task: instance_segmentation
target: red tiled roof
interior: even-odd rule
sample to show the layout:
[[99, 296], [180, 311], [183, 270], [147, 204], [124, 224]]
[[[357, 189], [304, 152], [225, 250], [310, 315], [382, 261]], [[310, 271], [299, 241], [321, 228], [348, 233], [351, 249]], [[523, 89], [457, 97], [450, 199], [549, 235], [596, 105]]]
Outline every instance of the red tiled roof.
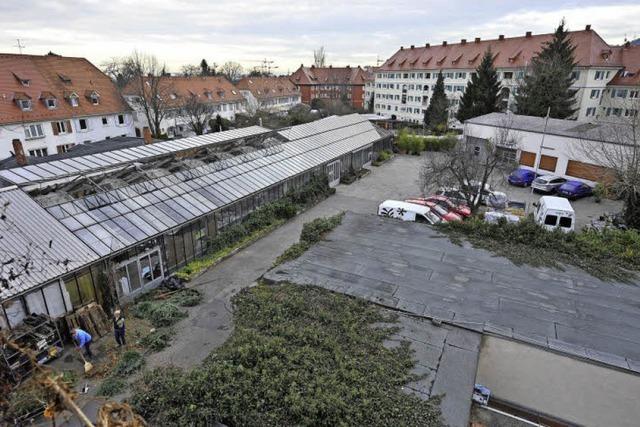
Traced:
[[[164, 86], [162, 92], [173, 94], [177, 98], [166, 100], [167, 105], [174, 107], [179, 107], [183, 105], [188, 96], [196, 96], [204, 102], [218, 103], [242, 101], [245, 100], [235, 86], [222, 76], [194, 76], [190, 77], [176, 76], [164, 76], [159, 84]], [[139, 94], [139, 81], [134, 80], [123, 89], [123, 94], [134, 96]]]
[[[0, 124], [23, 122], [55, 120], [81, 116], [113, 114], [131, 110], [120, 95], [113, 81], [87, 60], [83, 58], [63, 57], [56, 55], [34, 55], [0, 54]], [[78, 107], [73, 107], [65, 99], [65, 93], [85, 93], [85, 91], [97, 91], [100, 95], [100, 103], [94, 106], [90, 100], [80, 98]], [[32, 111], [22, 111], [15, 103], [16, 95], [22, 93], [32, 100]], [[58, 100], [56, 109], [48, 109], [43, 101], [48, 97], [52, 97]], [[28, 80], [28, 86], [22, 85], [21, 80]], [[66, 83], [62, 80], [61, 75], [71, 82]]]
[[370, 80], [369, 74], [360, 67], [313, 67], [315, 66], [307, 67], [302, 66], [290, 76], [290, 80], [297, 85], [313, 85], [334, 84], [363, 85]]
[[263, 99], [286, 96], [300, 95], [300, 91], [296, 87], [289, 79], [288, 77], [246, 77], [237, 82], [236, 87], [240, 90], [246, 90], [251, 92], [256, 99]]
[[[444, 43], [440, 45], [433, 45], [409, 48], [402, 48], [387, 60], [381, 67], [382, 71], [398, 71], [414, 69], [420, 69], [421, 65], [413, 66], [419, 60], [424, 67], [430, 65], [432, 69], [463, 69], [476, 68], [479, 64], [482, 54], [490, 47], [494, 55], [494, 67], [499, 68], [517, 68], [524, 67], [541, 49], [543, 43], [551, 40], [553, 34], [534, 35], [488, 40], [466, 41], [459, 43]], [[619, 49], [615, 47], [610, 47], [594, 30], [570, 31], [570, 37], [575, 47], [575, 58], [578, 66], [620, 66], [621, 62]], [[435, 63], [430, 61], [435, 58]]]
[[608, 85], [616, 85], [629, 86], [640, 85], [640, 45], [626, 45], [619, 48], [621, 60], [624, 69], [616, 75]]

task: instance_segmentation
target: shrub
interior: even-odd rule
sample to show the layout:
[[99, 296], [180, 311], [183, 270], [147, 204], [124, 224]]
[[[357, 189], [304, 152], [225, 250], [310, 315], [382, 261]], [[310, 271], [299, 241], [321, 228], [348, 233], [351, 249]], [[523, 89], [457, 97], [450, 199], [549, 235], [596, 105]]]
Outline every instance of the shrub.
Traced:
[[120, 377], [109, 376], [102, 381], [96, 392], [98, 396], [107, 397], [111, 397], [120, 393], [124, 391], [127, 385], [126, 381]]
[[3, 415], [7, 420], [19, 419], [39, 412], [45, 409], [47, 403], [53, 396], [33, 380], [28, 380], [6, 396], [7, 400], [8, 406]]
[[364, 301], [318, 288], [293, 285], [258, 286], [241, 290], [233, 299], [235, 327], [230, 338], [201, 364], [188, 372], [172, 367], [155, 369], [144, 373], [141, 379], [134, 383], [131, 402], [137, 412], [151, 423], [167, 426], [198, 425], [205, 419], [228, 425], [302, 425], [431, 426], [442, 425], [436, 399], [425, 401], [401, 391], [402, 384], [417, 379], [410, 372], [414, 364], [408, 342], [390, 350], [382, 344], [397, 328], [376, 326], [381, 322], [393, 322], [374, 305]]
[[130, 375], [136, 372], [144, 367], [145, 361], [143, 357], [139, 352], [130, 350], [123, 353], [119, 360], [115, 366], [112, 372], [112, 376], [125, 377]]
[[274, 265], [278, 265], [283, 263], [297, 258], [302, 255], [305, 251], [309, 249], [310, 245], [306, 242], [297, 242], [292, 245], [283, 252], [275, 261]]
[[173, 294], [168, 301], [181, 307], [190, 307], [198, 305], [202, 300], [202, 294], [199, 290], [190, 288], [185, 288], [187, 289], [182, 289]]
[[147, 301], [149, 300], [136, 303], [132, 308], [132, 312], [135, 317], [146, 319], [150, 321], [154, 327], [164, 327], [173, 325], [183, 318], [187, 316], [187, 313], [179, 308], [176, 304], [168, 301]]
[[613, 280], [628, 281], [636, 276], [634, 272], [640, 271], [640, 232], [636, 230], [605, 229], [601, 232], [593, 230], [584, 230], [579, 232], [565, 233], [559, 230], [549, 231], [539, 226], [529, 217], [517, 223], [499, 224], [491, 224], [475, 218], [465, 222], [442, 224], [439, 229], [451, 236], [455, 242], [464, 237], [475, 246], [483, 248], [505, 257], [517, 264], [527, 264], [535, 266], [546, 266], [561, 268], [563, 264], [575, 266], [603, 280]]
[[173, 336], [174, 332], [172, 329], [166, 328], [160, 328], [143, 337], [140, 341], [141, 345], [153, 352], [158, 352], [169, 346]]
[[325, 234], [333, 229], [341, 223], [344, 213], [340, 213], [331, 217], [317, 218], [309, 222], [304, 224], [302, 230], [300, 238], [301, 241], [311, 244], [316, 243], [321, 240], [324, 235]]

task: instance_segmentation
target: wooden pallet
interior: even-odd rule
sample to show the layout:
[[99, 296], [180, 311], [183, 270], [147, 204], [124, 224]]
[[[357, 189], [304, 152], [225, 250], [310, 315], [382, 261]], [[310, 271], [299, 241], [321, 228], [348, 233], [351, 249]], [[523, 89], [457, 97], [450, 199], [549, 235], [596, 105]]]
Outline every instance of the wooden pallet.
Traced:
[[95, 303], [91, 303], [86, 306], [80, 308], [73, 313], [66, 316], [65, 319], [70, 332], [73, 328], [77, 327], [86, 331], [93, 337], [101, 337], [109, 333], [111, 329], [109, 321], [102, 307]]

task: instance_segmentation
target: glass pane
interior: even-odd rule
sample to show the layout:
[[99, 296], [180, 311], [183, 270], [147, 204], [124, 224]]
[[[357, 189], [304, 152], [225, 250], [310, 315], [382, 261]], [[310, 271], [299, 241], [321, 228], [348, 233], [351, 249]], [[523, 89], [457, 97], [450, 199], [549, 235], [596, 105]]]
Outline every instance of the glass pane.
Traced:
[[129, 275], [130, 285], [131, 291], [135, 291], [141, 287], [140, 276], [137, 260], [127, 264], [127, 268]]
[[81, 305], [81, 300], [77, 285], [76, 279], [73, 276], [63, 279], [63, 282], [69, 294], [72, 306], [75, 308]]
[[140, 269], [142, 280], [143, 286], [149, 283], [153, 280], [153, 275], [151, 269], [149, 257], [150, 256], [146, 255], [140, 258]]
[[10, 326], [14, 327], [21, 323], [25, 316], [26, 315], [19, 297], [15, 299], [10, 301], [3, 304]]
[[188, 226], [184, 228], [183, 227], [182, 232], [184, 241], [185, 251], [185, 257], [187, 261], [192, 260], [194, 257], [194, 246], [192, 240], [190, 226]]
[[162, 268], [160, 256], [158, 251], [154, 251], [156, 252], [151, 253], [150, 258], [152, 274], [154, 280], [159, 278], [162, 277]]
[[126, 266], [123, 266], [116, 269], [116, 282], [119, 289], [121, 295], [128, 295], [131, 291], [129, 285], [129, 281]]
[[88, 302], [95, 301], [95, 294], [92, 281], [92, 278], [88, 270], [82, 274], [77, 276], [77, 280], [80, 293], [83, 304], [87, 304]]
[[27, 294], [25, 298], [27, 303], [27, 309], [28, 313], [33, 314], [42, 314], [40, 313], [48, 314], [44, 299], [40, 290], [33, 291], [35, 292]]
[[62, 315], [66, 312], [64, 303], [63, 298], [60, 291], [59, 285], [57, 282], [43, 288], [43, 290], [47, 303], [50, 317], [57, 317]]
[[176, 265], [182, 265], [185, 261], [184, 241], [183, 240], [182, 232], [177, 232], [174, 236], [176, 255]]
[[165, 234], [164, 237], [165, 251], [167, 259], [167, 267], [170, 271], [177, 265], [176, 260], [175, 244], [174, 240], [175, 240], [174, 236], [170, 234]]

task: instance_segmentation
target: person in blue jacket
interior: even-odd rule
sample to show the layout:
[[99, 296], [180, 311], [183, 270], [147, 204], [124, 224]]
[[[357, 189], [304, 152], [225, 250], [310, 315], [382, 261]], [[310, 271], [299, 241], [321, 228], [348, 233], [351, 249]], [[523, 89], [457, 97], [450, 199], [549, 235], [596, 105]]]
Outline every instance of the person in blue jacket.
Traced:
[[73, 338], [76, 344], [76, 348], [79, 352], [84, 349], [87, 358], [91, 359], [93, 358], [93, 354], [91, 350], [92, 336], [85, 331], [77, 327], [73, 329]]

